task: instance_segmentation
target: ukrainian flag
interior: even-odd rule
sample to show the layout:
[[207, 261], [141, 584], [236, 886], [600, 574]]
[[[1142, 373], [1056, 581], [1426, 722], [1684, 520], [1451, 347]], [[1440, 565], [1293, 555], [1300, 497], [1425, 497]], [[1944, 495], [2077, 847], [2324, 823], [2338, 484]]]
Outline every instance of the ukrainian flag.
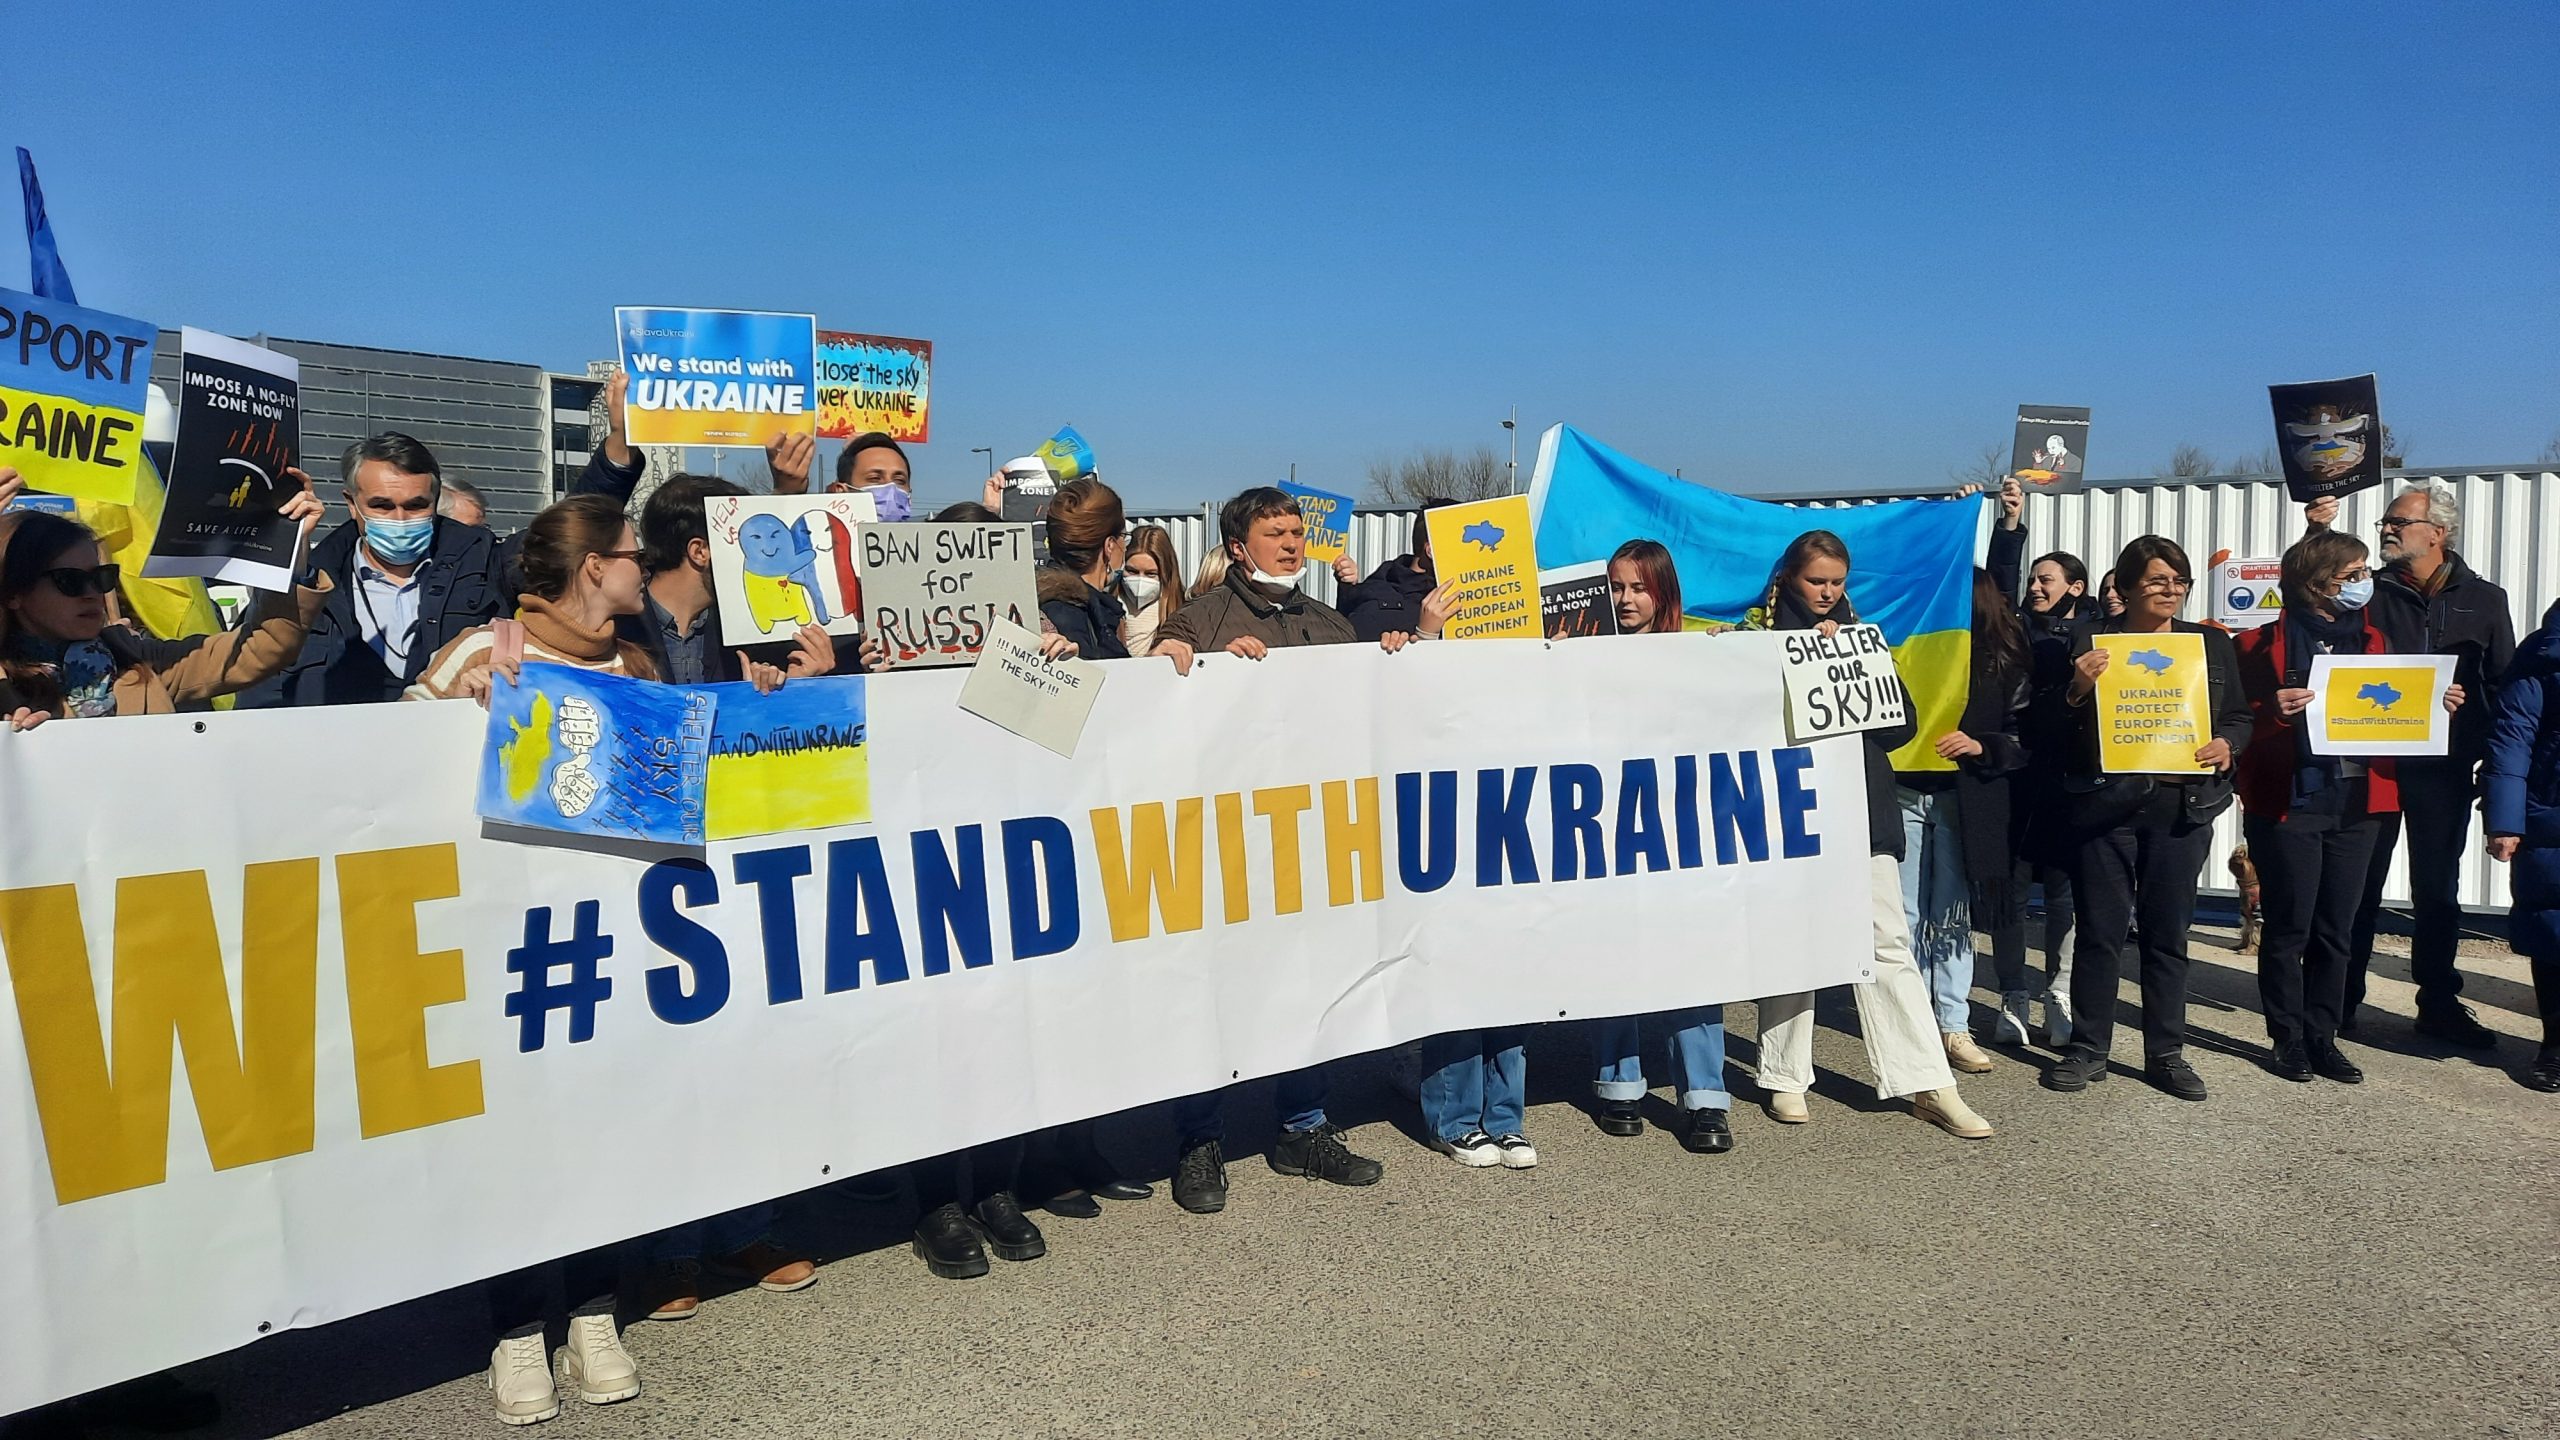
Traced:
[[1837, 508], [1801, 508], [1732, 496], [1649, 468], [1563, 425], [1543, 435], [1531, 493], [1537, 559], [1541, 570], [1605, 560], [1627, 540], [1645, 538], [1663, 543], [1675, 559], [1688, 629], [1719, 629], [1741, 624], [1765, 600], [1771, 573], [1788, 544], [1807, 530], [1828, 529], [1840, 536], [1852, 555], [1849, 595], [1860, 618], [1881, 628], [1915, 706], [1919, 738], [1893, 757], [1898, 770], [1951, 770], [1934, 752], [1935, 739], [1960, 727], [1970, 673], [1972, 570], [1986, 550], [1993, 510], [1987, 499], [1901, 501]]

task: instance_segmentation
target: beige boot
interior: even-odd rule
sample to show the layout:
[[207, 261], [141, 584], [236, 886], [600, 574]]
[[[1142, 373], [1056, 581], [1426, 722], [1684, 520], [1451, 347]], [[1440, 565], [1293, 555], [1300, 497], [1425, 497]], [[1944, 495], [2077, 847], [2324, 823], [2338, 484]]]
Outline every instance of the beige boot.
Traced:
[[557, 1416], [561, 1408], [555, 1385], [548, 1348], [542, 1334], [502, 1339], [494, 1350], [486, 1379], [492, 1393], [498, 1417], [505, 1424], [517, 1426], [541, 1423]]
[[1993, 1062], [1966, 1030], [1943, 1032], [1944, 1047], [1949, 1063], [1955, 1070], [1966, 1073], [1989, 1073], [1994, 1067]]
[[612, 1403], [638, 1395], [641, 1385], [635, 1361], [623, 1346], [612, 1314], [573, 1316], [569, 1323], [568, 1341], [563, 1358], [564, 1375], [585, 1403], [598, 1405]]
[[1914, 1115], [1960, 1138], [1975, 1139], [1990, 1138], [1995, 1132], [1990, 1123], [1967, 1105], [1954, 1086], [1918, 1093], [1910, 1098]]
[[1781, 1124], [1803, 1124], [1809, 1122], [1809, 1109], [1803, 1093], [1771, 1092], [1766, 1098], [1765, 1109], [1770, 1119]]

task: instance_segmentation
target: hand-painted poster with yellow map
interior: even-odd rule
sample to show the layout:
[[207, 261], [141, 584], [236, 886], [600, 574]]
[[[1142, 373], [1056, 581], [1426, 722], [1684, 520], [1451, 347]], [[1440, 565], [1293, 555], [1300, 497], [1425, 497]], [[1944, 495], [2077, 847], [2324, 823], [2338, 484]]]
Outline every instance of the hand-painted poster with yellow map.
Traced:
[[705, 839], [704, 793], [715, 700], [703, 689], [655, 683], [557, 665], [528, 663], [514, 683], [494, 676], [476, 811], [498, 824], [676, 845], [701, 845]]

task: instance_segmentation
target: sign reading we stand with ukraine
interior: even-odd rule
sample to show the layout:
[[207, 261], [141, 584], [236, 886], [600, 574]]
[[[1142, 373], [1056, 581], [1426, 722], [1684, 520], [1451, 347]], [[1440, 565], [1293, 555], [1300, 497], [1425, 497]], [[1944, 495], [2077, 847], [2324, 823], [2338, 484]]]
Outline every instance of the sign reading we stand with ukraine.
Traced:
[[707, 309], [618, 307], [615, 314], [620, 360], [628, 377], [627, 420], [631, 444], [720, 447], [761, 447], [780, 434], [814, 434], [816, 427], [817, 328], [814, 315]]

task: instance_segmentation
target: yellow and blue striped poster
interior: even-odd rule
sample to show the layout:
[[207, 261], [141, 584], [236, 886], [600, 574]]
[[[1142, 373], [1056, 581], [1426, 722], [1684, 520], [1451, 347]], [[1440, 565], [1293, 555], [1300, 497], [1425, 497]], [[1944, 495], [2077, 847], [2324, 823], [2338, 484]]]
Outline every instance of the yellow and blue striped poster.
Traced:
[[158, 329], [150, 323], [9, 290], [0, 290], [0, 464], [17, 469], [32, 490], [116, 504], [132, 504], [141, 467], [146, 393]]

